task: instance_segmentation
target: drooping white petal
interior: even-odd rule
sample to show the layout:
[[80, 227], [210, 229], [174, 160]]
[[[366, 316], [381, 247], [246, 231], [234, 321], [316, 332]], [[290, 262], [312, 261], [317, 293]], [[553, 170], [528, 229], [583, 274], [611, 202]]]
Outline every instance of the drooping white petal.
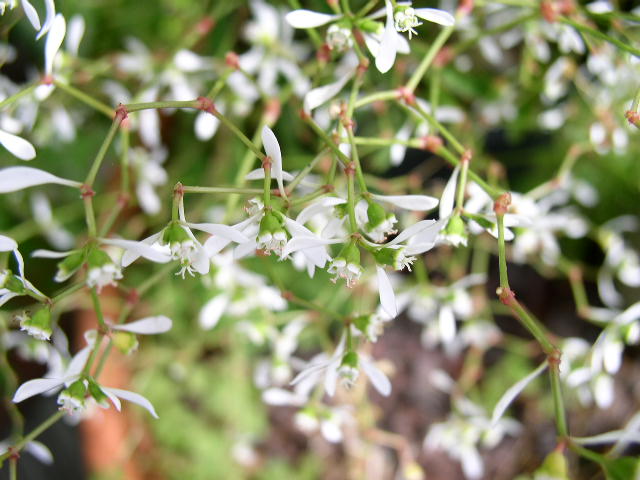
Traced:
[[324, 239], [314, 236], [298, 236], [291, 239], [284, 248], [282, 253], [282, 257], [285, 257], [297, 251], [322, 246], [344, 242], [344, 239]]
[[202, 111], [196, 117], [194, 127], [196, 136], [199, 140], [204, 141], [211, 139], [215, 134], [219, 126], [220, 122], [218, 118], [206, 112]]
[[139, 394], [130, 391], [113, 388], [103, 388], [104, 391], [108, 390], [115, 395], [120, 398], [136, 404], [141, 406], [150, 412], [153, 417], [159, 418], [153, 406], [146, 398]]
[[[122, 259], [122, 266], [125, 267], [129, 265], [134, 261], [141, 256], [151, 261], [159, 263], [166, 263], [170, 261], [171, 257], [167, 252], [157, 249], [142, 241], [136, 241], [121, 239], [100, 239], [101, 243], [120, 247], [126, 251]], [[156, 234], [151, 237], [155, 237], [154, 242], [161, 234]]]
[[0, 143], [12, 154], [18, 158], [25, 161], [32, 160], [36, 155], [35, 149], [31, 143], [20, 137], [6, 132], [0, 129]]
[[389, 0], [385, 0], [386, 12], [386, 22], [385, 27], [375, 61], [376, 66], [381, 73], [385, 73], [389, 71], [394, 64], [397, 51], [397, 42], [398, 34], [395, 28], [393, 13], [393, 8]]
[[39, 249], [32, 252], [31, 256], [35, 258], [48, 258], [53, 259], [64, 258], [75, 252], [75, 250], [67, 251], [61, 251], [61, 252], [44, 249]]
[[82, 184], [78, 182], [58, 177], [47, 172], [39, 169], [28, 167], [9, 167], [4, 169], [0, 170], [0, 193], [8, 193], [17, 191], [34, 186], [51, 183], [77, 188], [81, 188]]
[[37, 31], [41, 29], [40, 19], [36, 10], [31, 4], [28, 0], [21, 0], [22, 7], [24, 11], [26, 16], [33, 27]]
[[385, 312], [393, 318], [397, 317], [398, 311], [394, 291], [390, 281], [384, 269], [380, 266], [376, 264], [378, 286], [380, 301], [382, 307]]
[[272, 161], [271, 170], [273, 176], [276, 180], [280, 191], [284, 192], [283, 180], [282, 159], [280, 147], [277, 138], [271, 129], [265, 125], [262, 130], [262, 139], [265, 151]]
[[109, 388], [101, 387], [101, 389], [103, 392], [110, 400], [113, 404], [117, 411], [121, 411], [121, 402], [120, 400]]
[[58, 52], [66, 34], [66, 22], [62, 14], [58, 13], [55, 17], [51, 25], [45, 44], [45, 74], [50, 75], [52, 74], [55, 57]]
[[[93, 345], [95, 342], [95, 337], [92, 342], [88, 345], [76, 353], [67, 367], [65, 371], [63, 376], [65, 382], [67, 382], [75, 377], [81, 373], [85, 365], [92, 350]], [[89, 332], [95, 332], [95, 330], [92, 330], [84, 334], [86, 339]]]
[[204, 223], [187, 223], [186, 225], [191, 228], [203, 231], [212, 235], [215, 235], [223, 237], [238, 243], [243, 243], [249, 241], [249, 238], [236, 229], [230, 226], [222, 224]]
[[388, 396], [391, 392], [392, 388], [391, 383], [388, 378], [372, 361], [361, 355], [359, 362], [363, 370], [377, 391], [384, 396]]
[[229, 298], [226, 294], [221, 294], [208, 301], [200, 311], [198, 320], [200, 327], [206, 330], [212, 329], [216, 326], [226, 309], [229, 303]]
[[531, 373], [508, 389], [498, 402], [493, 410], [491, 423], [494, 428], [506, 410], [515, 398], [523, 391], [525, 387], [545, 370], [547, 366], [547, 362], [545, 361]]
[[395, 238], [386, 244], [384, 246], [392, 246], [401, 243], [410, 238], [416, 235], [418, 235], [425, 230], [437, 222], [434, 220], [423, 220], [418, 222], [404, 230]]
[[49, 31], [52, 26], [54, 20], [55, 14], [55, 5], [54, 0], [45, 0], [46, 14], [45, 21], [40, 31], [36, 37], [36, 40], [40, 39], [43, 36]]
[[393, 196], [372, 194], [372, 197], [381, 201], [387, 202], [404, 209], [415, 211], [427, 211], [435, 208], [440, 201], [436, 198], [424, 195], [397, 195]]
[[198, 242], [196, 247], [195, 257], [193, 258], [192, 265], [196, 271], [202, 275], [206, 275], [210, 269], [211, 263], [210, 259], [205, 250]]
[[18, 403], [33, 396], [40, 394], [60, 386], [64, 383], [64, 379], [46, 379], [42, 378], [28, 381], [21, 385], [17, 390], [12, 400], [14, 403]]
[[50, 465], [53, 463], [53, 455], [49, 449], [43, 443], [36, 441], [29, 441], [25, 446], [25, 451], [29, 452], [32, 455], [43, 464]]
[[457, 185], [457, 179], [460, 171], [459, 167], [455, 167], [443, 191], [442, 196], [440, 202], [439, 214], [439, 218], [442, 219], [450, 216], [453, 211], [453, 208]]
[[326, 14], [304, 9], [299, 9], [288, 13], [285, 17], [285, 19], [293, 28], [305, 29], [318, 27], [326, 24], [340, 17], [338, 15]]
[[445, 26], [453, 26], [455, 23], [455, 18], [449, 13], [443, 10], [430, 8], [418, 8], [414, 10], [415, 15], [425, 20]]
[[303, 108], [305, 112], [309, 113], [314, 109], [320, 106], [334, 97], [340, 92], [351, 78], [354, 72], [350, 71], [335, 82], [313, 89], [304, 96]]
[[161, 316], [154, 316], [141, 319], [125, 324], [112, 325], [110, 329], [115, 330], [125, 331], [137, 334], [158, 334], [168, 332], [172, 327], [172, 320], [165, 316], [159, 315]]
[[[258, 168], [250, 172], [245, 176], [245, 180], [255, 180], [264, 179], [265, 173], [263, 168]], [[294, 178], [294, 176], [288, 172], [284, 171], [283, 170], [282, 175], [283, 180], [288, 181], [292, 181]]]
[[8, 252], [16, 250], [18, 246], [17, 242], [8, 236], [0, 235], [0, 251], [4, 252]]

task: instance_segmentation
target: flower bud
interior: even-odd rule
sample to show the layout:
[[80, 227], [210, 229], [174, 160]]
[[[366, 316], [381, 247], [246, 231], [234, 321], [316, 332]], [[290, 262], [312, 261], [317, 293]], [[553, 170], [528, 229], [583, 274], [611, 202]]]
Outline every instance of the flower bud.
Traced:
[[359, 29], [366, 33], [381, 34], [384, 29], [384, 25], [377, 21], [370, 19], [365, 18], [358, 22]]
[[59, 394], [57, 402], [61, 407], [59, 408], [66, 411], [69, 413], [76, 413], [82, 411], [85, 407], [85, 399], [87, 391], [84, 381], [80, 379], [73, 383]]
[[88, 389], [89, 393], [99, 405], [103, 408], [108, 408], [109, 404], [107, 395], [103, 392], [99, 385], [92, 379], [88, 379]]
[[357, 282], [361, 275], [363, 270], [360, 264], [360, 252], [357, 246], [353, 241], [345, 245], [336, 258], [332, 261], [327, 269], [328, 273], [337, 275], [331, 280], [335, 283], [340, 278], [345, 279], [346, 285], [350, 288]]
[[136, 335], [132, 333], [124, 331], [117, 331], [112, 334], [111, 338], [114, 345], [117, 349], [126, 355], [128, 355], [136, 351], [139, 345]]
[[405, 248], [401, 247], [392, 248], [391, 246], [386, 248], [382, 248], [374, 251], [373, 254], [378, 264], [391, 266], [396, 270], [401, 270], [406, 268], [411, 272], [411, 265], [417, 258], [413, 256], [406, 256], [404, 253]]
[[466, 227], [464, 222], [460, 216], [456, 214], [450, 218], [443, 232], [442, 237], [446, 242], [456, 247], [461, 245], [466, 246], [467, 244], [468, 235], [466, 231]]
[[283, 226], [279, 217], [271, 211], [267, 211], [261, 220], [260, 224], [259, 233], [257, 239], [257, 246], [258, 250], [262, 250], [265, 254], [269, 255], [272, 251], [281, 256], [284, 247], [287, 241], [287, 233]]
[[27, 293], [20, 278], [16, 276], [9, 270], [5, 269], [5, 270], [0, 271], [0, 288], [14, 293], [21, 294]]
[[43, 308], [39, 310], [32, 316], [25, 314], [20, 317], [20, 329], [27, 332], [30, 335], [39, 340], [49, 340], [52, 333], [51, 322], [51, 313], [49, 308]]
[[358, 362], [358, 356], [356, 352], [350, 351], [343, 356], [341, 364], [338, 370], [338, 374], [342, 380], [342, 384], [347, 388], [351, 388], [355, 383], [359, 375]]
[[57, 282], [62, 282], [66, 280], [72, 276], [82, 265], [84, 261], [85, 255], [84, 251], [80, 250], [81, 251], [76, 251], [67, 256], [65, 259], [58, 263], [57, 267], [58, 269], [54, 279]]
[[186, 230], [176, 221], [172, 221], [164, 230], [162, 236], [162, 243], [167, 245], [172, 246], [186, 242], [191, 241], [191, 239]]
[[330, 49], [338, 52], [342, 52], [350, 48], [353, 44], [352, 34], [350, 29], [336, 24], [333, 24], [328, 28], [326, 36], [326, 42]]
[[88, 267], [87, 284], [90, 288], [95, 287], [99, 293], [103, 287], [110, 285], [115, 286], [117, 280], [122, 279], [122, 274], [120, 268], [114, 264], [110, 256], [102, 250], [95, 248], [89, 252], [87, 260]]
[[394, 224], [397, 223], [397, 219], [393, 213], [387, 213], [382, 206], [374, 202], [370, 202], [367, 209], [368, 222], [365, 226], [365, 230], [370, 237], [376, 242], [383, 242], [388, 234], [392, 234], [397, 233], [397, 230], [393, 229]]

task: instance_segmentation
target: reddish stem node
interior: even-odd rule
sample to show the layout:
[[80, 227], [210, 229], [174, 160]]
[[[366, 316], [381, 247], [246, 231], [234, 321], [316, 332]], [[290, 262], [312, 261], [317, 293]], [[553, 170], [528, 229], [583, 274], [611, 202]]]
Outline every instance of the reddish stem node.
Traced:
[[115, 110], [115, 112], [114, 119], [119, 121], [121, 123], [126, 119], [128, 118], [128, 111], [125, 105], [121, 103], [119, 103]]
[[511, 203], [511, 194], [508, 192], [504, 192], [494, 203], [494, 212], [498, 215], [503, 215], [507, 212], [509, 207]]
[[198, 105], [197, 103], [197, 109], [213, 114], [217, 113], [217, 111], [214, 104], [212, 100], [206, 97], [201, 96], [197, 98]]
[[226, 54], [225, 59], [225, 64], [231, 68], [235, 69], [233, 70], [238, 70], [240, 67], [239, 61], [239, 57], [235, 52], [231, 51]]
[[80, 188], [81, 197], [83, 198], [92, 197], [96, 194], [95, 193], [94, 191], [89, 185], [83, 184]]

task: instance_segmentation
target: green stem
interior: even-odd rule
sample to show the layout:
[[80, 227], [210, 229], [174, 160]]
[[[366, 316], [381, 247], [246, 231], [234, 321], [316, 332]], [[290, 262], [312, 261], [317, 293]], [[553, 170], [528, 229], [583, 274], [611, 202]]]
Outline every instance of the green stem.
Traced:
[[453, 33], [455, 26], [444, 27], [438, 35], [430, 47], [427, 53], [414, 73], [406, 85], [407, 90], [412, 94], [424, 76], [435, 57], [448, 38]]
[[568, 430], [565, 409], [563, 399], [559, 374], [559, 357], [549, 362], [549, 373], [551, 385], [554, 407], [554, 411], [556, 426], [558, 431], [558, 435], [563, 438], [568, 436]]
[[5, 460], [11, 456], [11, 453], [16, 453], [22, 450], [26, 444], [34, 440], [42, 433], [59, 420], [64, 415], [64, 411], [58, 411], [47, 419], [37, 427], [15, 444], [11, 449], [0, 456], [0, 464]]
[[235, 187], [213, 187], [191, 186], [183, 186], [183, 191], [186, 193], [218, 194], [232, 194], [253, 195], [262, 193], [264, 191], [261, 189], [241, 188]]
[[[488, 194], [493, 198], [499, 197], [502, 193], [502, 191], [491, 186], [484, 180], [478, 175], [470, 169], [468, 169], [468, 176], [482, 188]], [[441, 147], [437, 149], [436, 154], [442, 157], [454, 166], [460, 165], [460, 161], [456, 155], [451, 152], [445, 147]]]
[[640, 50], [629, 45], [598, 30], [567, 18], [560, 18], [559, 21], [573, 27], [582, 33], [586, 33], [587, 34], [605, 41], [639, 58], [640, 58]]
[[65, 92], [84, 103], [95, 110], [105, 115], [110, 118], [113, 118], [114, 114], [114, 109], [88, 95], [76, 88], [70, 85], [54, 80], [54, 85]]
[[264, 174], [263, 195], [264, 205], [265, 211], [271, 209], [271, 163], [270, 165], [271, 160], [263, 163]]
[[500, 287], [504, 289], [510, 288], [509, 286], [507, 269], [506, 256], [506, 249], [504, 231], [504, 214], [496, 214], [498, 234], [499, 260], [499, 267]]
[[394, 100], [398, 98], [398, 91], [394, 90], [387, 90], [368, 95], [362, 98], [355, 102], [355, 107], [356, 109], [374, 102], [381, 101]]
[[89, 237], [94, 238], [97, 233], [97, 229], [95, 215], [93, 207], [92, 195], [84, 195], [83, 198], [83, 202], [85, 209], [85, 216], [88, 232]]
[[292, 192], [301, 181], [308, 175], [318, 162], [326, 153], [326, 149], [323, 149], [320, 153], [316, 155], [312, 161], [287, 185], [287, 191]]
[[51, 298], [51, 300], [54, 304], [80, 290], [85, 286], [85, 282], [81, 282], [70, 286], [62, 290]]
[[463, 146], [449, 130], [436, 120], [434, 116], [427, 112], [416, 102], [412, 107], [433, 127], [437, 129], [447, 140], [454, 148], [459, 154], [465, 153], [465, 148]]
[[84, 182], [87, 187], [92, 187], [101, 165], [121, 123], [123, 118], [117, 114], [114, 118], [108, 133], [99, 150], [94, 160], [90, 170]]
[[0, 110], [8, 106], [17, 101], [24, 96], [28, 95], [34, 91], [37, 88], [38, 84], [34, 84], [12, 95], [0, 102]]
[[360, 190], [364, 193], [368, 192], [366, 184], [361, 167], [357, 150], [352, 129], [351, 127], [347, 127], [347, 133], [351, 147], [351, 152], [352, 160], [355, 166], [355, 171], [357, 178]]
[[461, 166], [460, 177], [457, 185], [456, 200], [456, 206], [458, 211], [461, 212], [463, 211], [464, 203], [464, 196], [466, 187], [468, 170], [469, 170], [469, 160], [468, 159], [461, 161]]
[[257, 157], [264, 162], [266, 156], [240, 129], [225, 116], [221, 114], [218, 110], [214, 109], [208, 113], [210, 113], [220, 120], [220, 122], [232, 131], [253, 153]]
[[13, 456], [10, 460], [9, 469], [9, 476], [10, 480], [17, 480], [17, 458]]
[[142, 103], [128, 104], [124, 105], [125, 109], [129, 113], [150, 109], [179, 108], [186, 108], [197, 109], [200, 107], [200, 103], [196, 100], [191, 100], [189, 101], [168, 101], [146, 102]]
[[305, 118], [307, 123], [314, 131], [325, 143], [335, 154], [342, 162], [345, 166], [351, 161], [339, 148], [335, 143], [309, 115]]
[[347, 202], [349, 219], [350, 225], [350, 229], [351, 233], [357, 233], [357, 224], [355, 210], [355, 194], [354, 175], [354, 171], [355, 167], [351, 164], [347, 167], [348, 193], [348, 197]]

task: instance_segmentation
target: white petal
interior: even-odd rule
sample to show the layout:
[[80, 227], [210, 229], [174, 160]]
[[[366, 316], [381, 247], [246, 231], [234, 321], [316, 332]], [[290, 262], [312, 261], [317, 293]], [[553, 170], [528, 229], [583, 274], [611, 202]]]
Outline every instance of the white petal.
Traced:
[[323, 239], [313, 236], [298, 236], [291, 239], [284, 248], [282, 253], [282, 257], [285, 257], [297, 251], [322, 246], [339, 243], [343, 242], [343, 239]]
[[[245, 176], [245, 180], [255, 180], [264, 179], [265, 174], [263, 168], [258, 168], [250, 172]], [[290, 181], [294, 179], [293, 175], [283, 170], [282, 175], [283, 180]]]
[[440, 332], [441, 339], [444, 344], [450, 344], [454, 341], [456, 333], [456, 322], [454, 314], [452, 309], [449, 305], [445, 305], [439, 310], [438, 319], [438, 325]]
[[83, 185], [79, 182], [61, 178], [39, 169], [28, 167], [9, 167], [4, 169], [0, 170], [0, 193], [8, 193], [17, 191], [34, 186], [51, 183], [63, 185], [78, 188]]
[[547, 368], [547, 362], [545, 361], [535, 370], [524, 378], [519, 381], [507, 390], [503, 396], [500, 399], [493, 410], [491, 422], [494, 428], [506, 410], [512, 402], [524, 389], [528, 384], [542, 373]]
[[[140, 241], [136, 241], [121, 239], [101, 239], [100, 242], [107, 245], [111, 245], [119, 247], [127, 251], [123, 257], [122, 262], [124, 268], [141, 256], [156, 263], [168, 263], [171, 259], [170, 255], [147, 244]], [[132, 253], [128, 257], [127, 253]]]
[[43, 36], [50, 30], [55, 14], [55, 5], [54, 0], [45, 0], [46, 14], [45, 21], [40, 31], [36, 37], [36, 40], [40, 39]]
[[65, 382], [67, 382], [81, 373], [85, 365], [92, 350], [95, 340], [91, 341], [90, 340], [89, 332], [95, 333], [95, 330], [90, 330], [84, 334], [88, 342], [88, 345], [76, 353], [67, 367], [65, 371], [63, 376]]
[[154, 409], [152, 405], [146, 398], [141, 395], [134, 392], [118, 389], [112, 388], [107, 389], [120, 398], [139, 405], [148, 410], [154, 418], [159, 418]]
[[197, 115], [194, 126], [195, 130], [196, 136], [199, 140], [204, 141], [211, 139], [215, 134], [219, 126], [220, 122], [218, 118], [206, 112], [202, 111]]
[[20, 137], [0, 130], [0, 143], [12, 154], [22, 160], [32, 160], [36, 155], [35, 149], [31, 143]]
[[53, 463], [53, 456], [50, 450], [43, 443], [36, 441], [29, 441], [25, 446], [25, 451], [27, 451], [43, 464], [50, 465]]
[[12, 238], [2, 235], [0, 235], [0, 251], [5, 252], [9, 252], [17, 249], [18, 248], [18, 244]]
[[226, 309], [229, 303], [229, 297], [223, 294], [215, 297], [208, 301], [201, 310], [199, 316], [199, 323], [200, 327], [206, 330], [212, 329], [216, 326]]
[[454, 200], [455, 198], [457, 186], [457, 179], [460, 171], [459, 167], [455, 167], [450, 178], [447, 183], [443, 191], [442, 196], [440, 202], [439, 214], [439, 218], [442, 219], [450, 216], [453, 211]]
[[72, 56], [77, 56], [79, 48], [79, 46], [85, 31], [85, 23], [84, 19], [81, 15], [77, 14], [70, 19], [68, 28], [68, 32], [65, 44], [67, 50]]
[[427, 211], [436, 207], [440, 201], [436, 198], [424, 195], [401, 195], [395, 196], [377, 195], [373, 194], [372, 197], [381, 201], [387, 202], [404, 209], [415, 211]]
[[75, 250], [58, 252], [59, 251], [54, 251], [43, 249], [39, 249], [32, 252], [31, 256], [35, 258], [48, 258], [53, 259], [64, 258], [75, 252]]
[[360, 365], [372, 384], [381, 395], [388, 396], [391, 392], [392, 388], [391, 383], [386, 375], [371, 361], [365, 357], [360, 357]]
[[302, 396], [281, 388], [269, 388], [262, 392], [262, 399], [267, 405], [282, 406], [302, 406], [307, 399]]
[[28, 381], [21, 385], [17, 390], [12, 400], [14, 403], [18, 403], [33, 396], [34, 396], [60, 386], [64, 383], [64, 379], [45, 379], [41, 378]]
[[125, 331], [137, 334], [158, 334], [166, 332], [172, 328], [172, 322], [170, 318], [161, 315], [159, 316], [154, 316], [141, 319], [125, 324], [112, 325], [110, 329]]
[[35, 8], [31, 4], [28, 0], [21, 0], [22, 7], [29, 21], [32, 25], [35, 30], [40, 30], [41, 28], [40, 20], [37, 12]]
[[328, 209], [334, 206], [347, 203], [347, 200], [337, 197], [325, 197], [316, 202], [311, 203], [311, 204], [303, 209], [297, 216], [296, 221], [301, 224], [305, 223], [310, 219], [317, 214], [321, 213], [325, 213]]
[[249, 241], [247, 237], [236, 229], [230, 226], [222, 224], [204, 223], [187, 223], [186, 225], [191, 228], [203, 231], [212, 235], [220, 236], [235, 242], [238, 243], [243, 243]]
[[45, 50], [45, 72], [48, 76], [52, 74], [55, 57], [62, 44], [66, 31], [66, 22], [62, 14], [58, 13], [54, 19], [46, 39]]
[[299, 9], [288, 13], [285, 17], [285, 19], [293, 28], [305, 29], [318, 27], [326, 24], [340, 17], [337, 15], [326, 14], [304, 9]]
[[443, 10], [430, 8], [418, 8], [414, 10], [415, 15], [425, 20], [445, 26], [452, 26], [455, 24], [455, 20], [453, 16], [449, 13]]
[[385, 312], [393, 318], [397, 316], [398, 312], [394, 290], [384, 269], [378, 265], [376, 265], [377, 273], [377, 277], [380, 301], [381, 305]]
[[269, 127], [265, 125], [262, 130], [262, 139], [266, 154], [271, 158], [272, 162], [271, 169], [273, 176], [277, 181], [279, 189], [282, 191], [284, 190], [283, 184], [282, 161], [280, 146], [274, 133]]
[[313, 89], [306, 94], [304, 98], [304, 111], [308, 113], [336, 96], [344, 87], [353, 75], [354, 72], [350, 71], [335, 82]]
[[110, 399], [117, 411], [121, 411], [121, 404], [120, 400], [109, 388], [101, 387], [101, 389], [109, 399]]
[[397, 39], [398, 35], [395, 29], [393, 14], [393, 9], [389, 0], [385, 0], [387, 17], [385, 27], [377, 54], [375, 61], [376, 66], [381, 73], [385, 73], [389, 71], [394, 64], [397, 50]]
[[436, 224], [436, 220], [423, 220], [418, 222], [404, 230], [395, 238], [386, 244], [384, 246], [392, 246], [400, 243], [410, 238], [419, 234], [427, 229], [431, 226]]

